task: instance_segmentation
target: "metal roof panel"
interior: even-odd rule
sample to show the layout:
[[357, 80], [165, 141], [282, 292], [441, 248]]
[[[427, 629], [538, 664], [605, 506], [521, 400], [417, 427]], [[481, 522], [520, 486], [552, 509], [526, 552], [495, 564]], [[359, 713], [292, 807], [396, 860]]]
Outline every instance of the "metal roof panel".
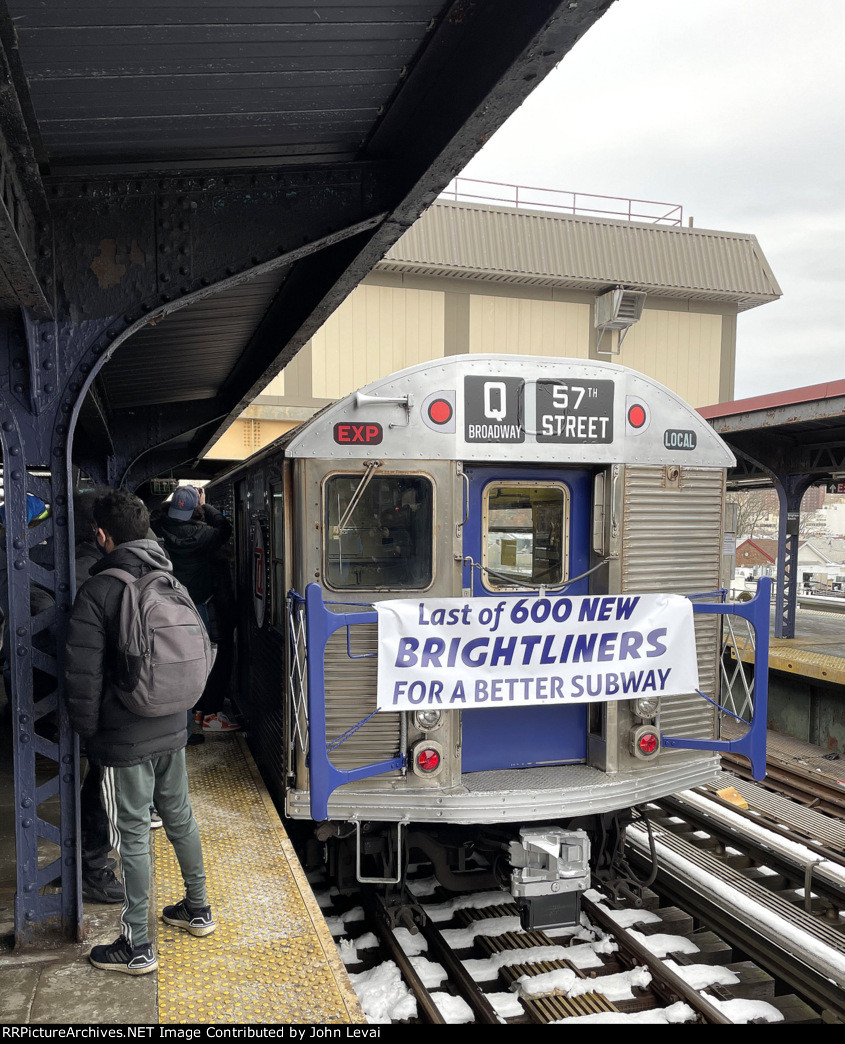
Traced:
[[604, 219], [450, 202], [438, 202], [388, 251], [379, 269], [435, 275], [461, 274], [469, 278], [587, 290], [620, 285], [665, 296], [736, 302], [740, 311], [777, 298], [782, 293], [753, 235]]

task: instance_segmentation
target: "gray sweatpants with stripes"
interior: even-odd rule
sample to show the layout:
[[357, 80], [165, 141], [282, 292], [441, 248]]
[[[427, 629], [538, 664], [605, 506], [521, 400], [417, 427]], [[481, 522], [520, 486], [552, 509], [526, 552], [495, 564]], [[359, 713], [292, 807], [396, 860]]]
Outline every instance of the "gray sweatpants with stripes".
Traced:
[[[184, 748], [173, 754], [161, 756], [133, 767], [103, 767], [102, 793], [111, 831], [112, 845], [120, 857], [126, 896], [121, 919], [122, 931], [133, 948], [148, 942], [148, 916], [150, 873], [150, 807], [154, 806], [162, 819], [167, 838], [173, 846], [185, 884], [187, 903], [194, 908], [207, 905], [206, 883], [200, 837], [188, 796], [188, 782]], [[171, 903], [182, 897], [168, 897]]]

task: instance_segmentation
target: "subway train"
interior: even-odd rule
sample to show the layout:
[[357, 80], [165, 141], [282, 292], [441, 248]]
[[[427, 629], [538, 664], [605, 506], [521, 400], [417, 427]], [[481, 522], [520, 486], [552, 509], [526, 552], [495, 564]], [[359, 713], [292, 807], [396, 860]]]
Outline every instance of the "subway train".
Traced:
[[727, 446], [688, 404], [649, 377], [608, 361], [472, 354], [429, 361], [375, 381], [336, 403], [207, 484], [206, 498], [231, 516], [237, 603], [235, 695], [255, 758], [292, 832], [325, 857], [339, 889], [372, 882], [400, 894], [408, 865], [424, 858], [450, 890], [508, 885], [527, 928], [576, 923], [580, 892], [599, 881], [636, 900], [643, 888], [624, 858], [624, 828], [650, 801], [715, 779], [721, 749], [740, 749], [760, 768], [760, 710], [765, 727], [763, 674], [753, 695], [756, 714], [744, 739], [730, 744], [720, 738], [720, 662], [725, 614], [735, 614], [767, 632], [768, 601], [726, 604], [722, 582], [726, 471], [735, 462]]

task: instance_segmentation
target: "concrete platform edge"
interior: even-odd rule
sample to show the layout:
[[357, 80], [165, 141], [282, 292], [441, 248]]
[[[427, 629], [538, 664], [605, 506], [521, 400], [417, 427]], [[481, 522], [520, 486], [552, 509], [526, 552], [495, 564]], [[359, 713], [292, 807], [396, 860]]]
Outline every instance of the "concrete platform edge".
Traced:
[[312, 890], [275, 806], [256, 765], [242, 733], [235, 736], [246, 763], [294, 878], [322, 949], [336, 982], [349, 1017], [349, 1022], [366, 1024], [367, 1020], [352, 986], [346, 968], [341, 959], [334, 940], [329, 931], [322, 912], [313, 895]]

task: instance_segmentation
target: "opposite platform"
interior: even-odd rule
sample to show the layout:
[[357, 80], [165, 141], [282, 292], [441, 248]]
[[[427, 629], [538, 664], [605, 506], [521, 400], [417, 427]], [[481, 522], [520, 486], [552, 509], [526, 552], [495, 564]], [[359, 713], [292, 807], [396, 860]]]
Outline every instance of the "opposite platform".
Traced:
[[[796, 613], [795, 636], [790, 639], [774, 638], [774, 620], [771, 627], [769, 663], [770, 669], [832, 684], [845, 684], [845, 618], [838, 613], [802, 609]], [[736, 644], [743, 662], [754, 663], [754, 649], [743, 641], [740, 635]], [[737, 649], [731, 649], [735, 657]]]

